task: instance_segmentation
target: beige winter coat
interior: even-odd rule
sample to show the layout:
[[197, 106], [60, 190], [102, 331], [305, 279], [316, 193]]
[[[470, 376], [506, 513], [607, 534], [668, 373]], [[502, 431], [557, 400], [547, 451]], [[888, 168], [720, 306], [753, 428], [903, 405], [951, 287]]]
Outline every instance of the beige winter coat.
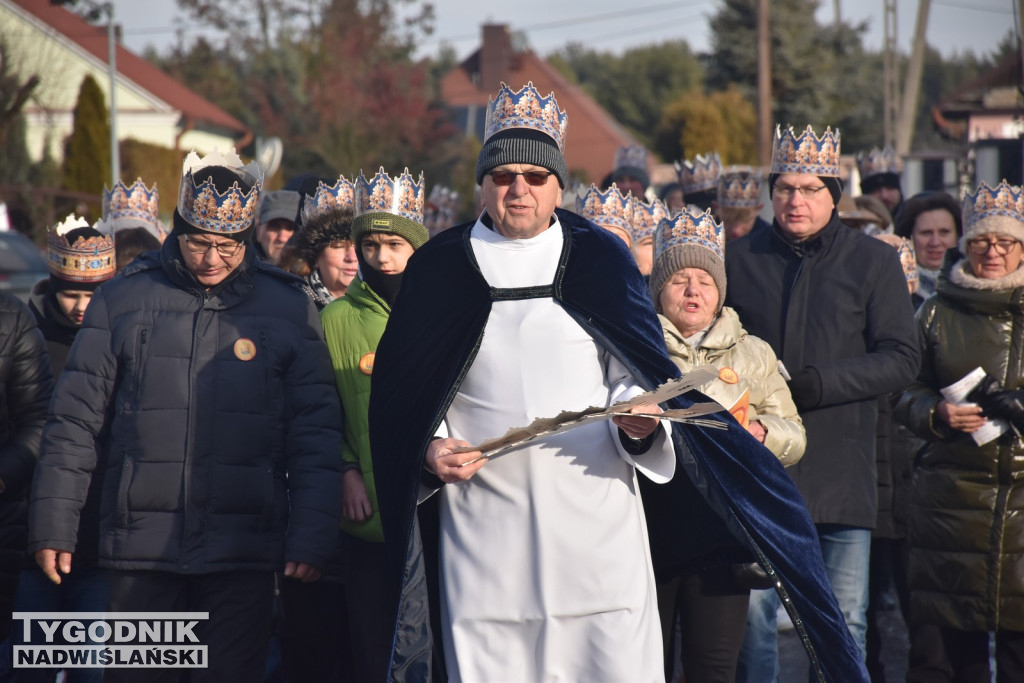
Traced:
[[797, 463], [803, 455], [806, 444], [805, 430], [787, 386], [778, 368], [777, 358], [768, 344], [760, 339], [749, 335], [743, 328], [735, 311], [729, 307], [723, 307], [708, 333], [696, 348], [690, 347], [672, 322], [663, 315], [659, 315], [670, 357], [684, 373], [698, 365], [711, 365], [721, 370], [729, 368], [736, 374], [722, 373], [728, 379], [736, 378], [736, 383], [730, 383], [720, 378], [700, 387], [701, 391], [729, 409], [740, 399], [745, 390], [749, 390], [749, 421], [760, 421], [766, 432], [764, 444], [786, 467]]

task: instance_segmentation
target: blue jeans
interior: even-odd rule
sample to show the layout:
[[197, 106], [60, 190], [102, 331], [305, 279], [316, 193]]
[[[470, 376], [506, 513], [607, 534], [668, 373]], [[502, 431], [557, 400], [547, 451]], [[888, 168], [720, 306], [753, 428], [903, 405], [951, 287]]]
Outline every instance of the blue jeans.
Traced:
[[[822, 524], [816, 526], [826, 572], [849, 631], [863, 654], [865, 650], [866, 618], [871, 534], [870, 530], [839, 525]], [[776, 613], [781, 601], [773, 589], [752, 591], [748, 610], [746, 635], [740, 654], [737, 675], [737, 683], [766, 683], [778, 681], [778, 662]]]

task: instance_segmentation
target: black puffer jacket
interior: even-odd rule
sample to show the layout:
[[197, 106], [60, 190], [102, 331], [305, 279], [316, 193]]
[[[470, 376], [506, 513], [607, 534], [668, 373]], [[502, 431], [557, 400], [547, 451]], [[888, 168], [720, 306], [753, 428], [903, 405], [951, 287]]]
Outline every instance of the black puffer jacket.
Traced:
[[820, 396], [813, 402], [791, 388], [807, 433], [807, 447], [802, 461], [787, 469], [797, 485], [815, 522], [874, 528], [877, 509], [875, 442], [878, 396], [907, 388], [919, 371], [920, 353], [906, 281], [894, 248], [841, 224], [834, 211], [830, 223], [812, 238], [795, 245], [783, 239], [777, 227], [756, 231], [729, 243], [726, 251], [727, 291], [726, 304], [734, 308], [747, 331], [769, 343], [792, 377], [803, 371], [820, 377]]
[[[962, 268], [962, 263], [953, 265], [950, 251], [938, 281], [937, 295], [924, 302], [917, 316], [924, 338], [924, 360], [918, 380], [906, 391], [897, 407], [897, 416], [930, 444], [920, 455], [914, 469], [909, 530], [911, 599], [913, 619], [951, 629], [982, 631], [1000, 629], [1024, 631], [1024, 441], [1011, 430], [981, 447], [969, 435], [949, 428], [934, 412], [941, 397], [939, 391], [980, 366], [1008, 389], [1024, 389], [1024, 270], [1019, 270], [1000, 281], [972, 281], [974, 288], [952, 282], [948, 276], [952, 268]], [[998, 289], [976, 289], [985, 282], [1002, 284]]]
[[0, 498], [4, 503], [24, 497], [26, 485], [30, 482], [36, 463], [48, 405], [53, 389], [53, 380], [44, 338], [38, 329], [34, 316], [24, 304], [11, 294], [0, 292], [0, 478], [5, 486]]
[[47, 408], [53, 389], [53, 382], [45, 342], [29, 309], [11, 294], [0, 292], [0, 477], [5, 487], [0, 496], [0, 638], [6, 638], [9, 631], [12, 604], [19, 574], [23, 565], [26, 540], [26, 490], [36, 464]]
[[316, 311], [308, 301], [298, 278], [256, 261], [248, 249], [242, 267], [209, 292], [185, 269], [176, 238], [169, 238], [161, 251], [145, 254], [95, 293], [59, 384], [45, 432], [43, 452], [34, 483], [30, 512], [30, 551], [46, 548], [74, 551], [80, 509], [98, 456], [108, 464], [103, 489], [99, 553], [101, 564], [118, 569], [150, 569], [181, 573], [204, 573], [229, 570], [277, 570], [285, 559], [324, 567], [327, 553], [334, 545], [340, 518], [341, 415], [329, 357]]

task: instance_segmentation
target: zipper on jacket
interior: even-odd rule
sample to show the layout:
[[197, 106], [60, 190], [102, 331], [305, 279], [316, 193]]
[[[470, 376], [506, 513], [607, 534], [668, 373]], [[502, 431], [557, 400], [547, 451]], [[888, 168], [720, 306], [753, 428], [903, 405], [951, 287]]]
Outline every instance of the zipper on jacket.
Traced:
[[188, 571], [187, 555], [186, 550], [189, 546], [190, 523], [191, 469], [193, 459], [196, 412], [194, 378], [194, 367], [197, 349], [197, 333], [202, 326], [200, 322], [206, 312], [206, 305], [209, 299], [208, 293], [204, 292], [198, 297], [199, 301], [199, 310], [194, 320], [189, 361], [187, 375], [187, 395], [189, 403], [185, 437], [185, 451], [183, 456], [182, 485], [183, 494], [182, 501], [183, 505], [181, 538], [179, 548], [179, 561], [182, 570]]
[[142, 377], [144, 372], [145, 362], [148, 355], [148, 337], [149, 327], [144, 327], [140, 329], [139, 344], [136, 357], [134, 403], [136, 408], [141, 408]]
[[134, 464], [132, 459], [126, 452], [122, 452], [122, 465], [118, 489], [117, 510], [117, 528], [128, 528], [130, 514], [128, 501], [129, 499], [129, 490], [133, 476]]

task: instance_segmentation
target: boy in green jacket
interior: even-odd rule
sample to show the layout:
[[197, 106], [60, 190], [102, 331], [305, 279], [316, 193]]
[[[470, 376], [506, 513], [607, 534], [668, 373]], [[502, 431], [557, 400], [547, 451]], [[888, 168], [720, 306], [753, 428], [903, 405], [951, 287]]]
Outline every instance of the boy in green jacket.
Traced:
[[336, 377], [337, 388], [343, 405], [344, 425], [343, 459], [359, 465], [344, 474], [342, 527], [346, 549], [345, 594], [357, 680], [384, 680], [390, 655], [393, 624], [392, 615], [380, 605], [391, 604], [384, 591], [389, 590], [385, 548], [375, 490], [369, 441], [368, 410], [374, 355], [399, 290], [408, 259], [430, 236], [423, 224], [423, 179], [415, 183], [407, 171], [393, 180], [382, 170], [369, 182], [362, 175], [356, 180], [355, 213], [351, 231], [359, 262], [359, 275], [352, 281], [344, 297], [329, 304], [320, 314]]

